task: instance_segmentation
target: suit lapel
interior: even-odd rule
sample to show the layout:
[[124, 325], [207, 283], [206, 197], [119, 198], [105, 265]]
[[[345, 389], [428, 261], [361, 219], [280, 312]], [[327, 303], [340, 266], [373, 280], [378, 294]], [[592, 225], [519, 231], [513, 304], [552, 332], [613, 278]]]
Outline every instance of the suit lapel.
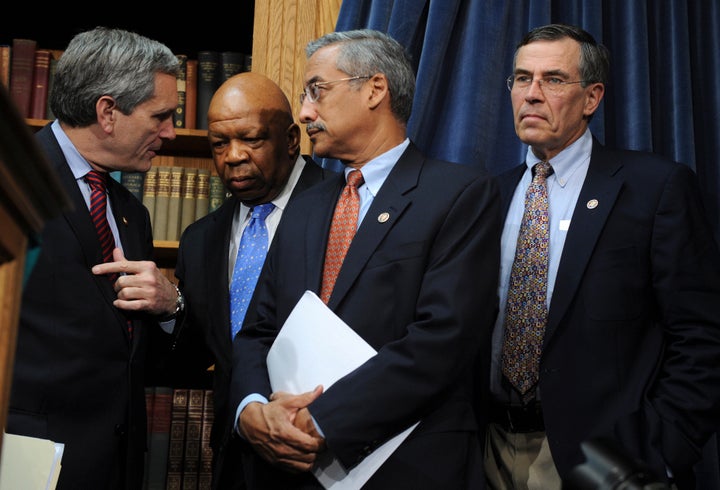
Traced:
[[412, 143], [398, 161], [391, 171], [378, 193], [363, 220], [352, 242], [344, 260], [328, 305], [332, 309], [340, 303], [379, 245], [400, 218], [411, 201], [406, 194], [417, 185], [424, 160], [418, 149]]
[[617, 174], [623, 164], [611, 159], [595, 140], [587, 175], [578, 199], [563, 249], [550, 306], [545, 341], [546, 345], [575, 295], [580, 282], [603, 228], [623, 186], [623, 179]]
[[[219, 271], [215, 273], [205, 273], [205, 289], [209, 294], [221, 296], [221, 300], [217, 302], [218, 308], [214, 309], [211, 315], [212, 321], [222, 328], [216, 328], [209, 325], [207, 330], [215, 337], [214, 341], [226, 358], [225, 362], [229, 363], [232, 352], [232, 345], [230, 333], [229, 292], [228, 280], [229, 274], [229, 266], [228, 253], [232, 230], [232, 219], [239, 203], [234, 197], [225, 201], [219, 210], [210, 217], [211, 221], [205, 233], [203, 250], [201, 251], [205, 258], [205, 271]], [[222, 237], [222, 243], [217, 243], [217, 237]]]

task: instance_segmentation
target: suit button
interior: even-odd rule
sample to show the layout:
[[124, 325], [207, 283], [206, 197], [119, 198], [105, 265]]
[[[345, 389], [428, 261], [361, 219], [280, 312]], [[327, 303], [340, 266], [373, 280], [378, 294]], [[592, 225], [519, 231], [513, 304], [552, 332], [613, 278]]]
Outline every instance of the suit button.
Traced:
[[126, 428], [125, 424], [117, 424], [114, 429], [115, 434], [119, 436], [123, 436], [126, 435]]

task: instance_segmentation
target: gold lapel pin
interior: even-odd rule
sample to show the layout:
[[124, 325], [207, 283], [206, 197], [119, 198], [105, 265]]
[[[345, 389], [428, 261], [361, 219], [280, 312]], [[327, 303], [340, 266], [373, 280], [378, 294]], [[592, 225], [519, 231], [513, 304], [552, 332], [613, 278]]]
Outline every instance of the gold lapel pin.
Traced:
[[128, 221], [126, 217], [123, 216], [122, 219], [123, 224], [126, 226], [128, 225]]
[[597, 207], [598, 205], [599, 204], [597, 199], [592, 199], [588, 201], [586, 205], [588, 209], [593, 209]]
[[383, 212], [377, 217], [378, 222], [383, 223], [389, 220], [390, 216], [389, 213], [385, 212]]

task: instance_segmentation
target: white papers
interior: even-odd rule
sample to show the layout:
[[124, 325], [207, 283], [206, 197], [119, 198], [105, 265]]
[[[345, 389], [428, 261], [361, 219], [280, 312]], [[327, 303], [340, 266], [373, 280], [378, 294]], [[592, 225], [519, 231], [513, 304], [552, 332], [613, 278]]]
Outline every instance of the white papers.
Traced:
[[4, 433], [2, 444], [2, 454], [0, 460], [0, 490], [55, 490], [61, 468], [60, 464], [65, 444], [53, 442], [49, 440]]
[[[267, 367], [273, 391], [283, 391], [296, 394], [313, 390], [319, 383], [327, 390], [336, 381], [375, 355], [376, 351], [370, 346], [338, 317], [311, 291], [306, 291], [293, 310], [280, 331], [267, 355]], [[336, 459], [319, 462], [314, 473], [319, 482], [328, 490], [357, 490], [364, 484], [403, 441], [417, 425], [416, 423], [378, 448], [348, 473]]]

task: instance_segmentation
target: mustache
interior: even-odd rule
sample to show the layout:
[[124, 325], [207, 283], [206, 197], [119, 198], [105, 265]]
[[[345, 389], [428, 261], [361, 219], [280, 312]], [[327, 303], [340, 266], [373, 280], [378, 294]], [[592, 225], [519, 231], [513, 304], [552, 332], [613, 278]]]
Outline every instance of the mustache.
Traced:
[[319, 122], [311, 122], [306, 125], [306, 132], [308, 132], [312, 130], [324, 131], [327, 129], [326, 128], [323, 123]]

